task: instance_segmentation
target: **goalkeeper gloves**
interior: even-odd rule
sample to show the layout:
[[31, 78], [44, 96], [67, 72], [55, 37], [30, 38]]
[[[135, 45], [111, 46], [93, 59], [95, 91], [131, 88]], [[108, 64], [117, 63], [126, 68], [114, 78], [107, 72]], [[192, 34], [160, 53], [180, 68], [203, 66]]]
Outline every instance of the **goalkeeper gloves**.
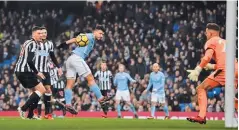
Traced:
[[203, 69], [199, 66], [198, 66], [193, 70], [188, 70], [186, 71], [190, 73], [188, 76], [189, 79], [193, 81], [198, 81], [198, 77], [199, 75], [202, 70]]
[[204, 68], [206, 70], [214, 70], [215, 68], [215, 64], [208, 63]]

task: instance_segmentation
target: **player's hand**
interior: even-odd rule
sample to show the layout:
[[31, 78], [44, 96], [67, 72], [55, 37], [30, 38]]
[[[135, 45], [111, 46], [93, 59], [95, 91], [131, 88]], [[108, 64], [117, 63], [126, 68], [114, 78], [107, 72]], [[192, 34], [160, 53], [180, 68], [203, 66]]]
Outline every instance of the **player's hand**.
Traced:
[[214, 70], [215, 66], [215, 64], [208, 63], [204, 68], [206, 70]]
[[189, 79], [193, 81], [198, 81], [198, 77], [202, 69], [200, 66], [198, 66], [193, 70], [188, 70], [186, 71], [190, 73], [188, 76]]
[[147, 90], [144, 90], [142, 94], [145, 95], [147, 94]]
[[62, 68], [58, 68], [58, 75], [61, 76], [62, 76], [63, 73]]
[[42, 79], [45, 79], [45, 77], [43, 73], [39, 72], [38, 71], [37, 76], [38, 76]]

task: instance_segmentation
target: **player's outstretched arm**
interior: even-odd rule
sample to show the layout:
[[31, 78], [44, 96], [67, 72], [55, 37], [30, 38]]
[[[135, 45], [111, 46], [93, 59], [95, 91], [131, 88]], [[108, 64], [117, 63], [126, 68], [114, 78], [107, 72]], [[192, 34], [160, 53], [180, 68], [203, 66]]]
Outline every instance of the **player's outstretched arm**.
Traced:
[[205, 54], [205, 55], [201, 60], [200, 64], [193, 70], [188, 70], [186, 71], [190, 73], [188, 76], [189, 79], [193, 81], [198, 81], [198, 77], [203, 68], [208, 64], [211, 59], [213, 55], [214, 51], [213, 49], [208, 49]]
[[67, 40], [67, 41], [62, 43], [58, 46], [57, 47], [58, 49], [63, 48], [65, 48], [63, 47], [69, 44], [76, 43], [77, 42], [77, 38], [73, 38], [69, 40]]
[[130, 80], [130, 82], [135, 83], [137, 81], [135, 80], [128, 74], [127, 75], [128, 80]]

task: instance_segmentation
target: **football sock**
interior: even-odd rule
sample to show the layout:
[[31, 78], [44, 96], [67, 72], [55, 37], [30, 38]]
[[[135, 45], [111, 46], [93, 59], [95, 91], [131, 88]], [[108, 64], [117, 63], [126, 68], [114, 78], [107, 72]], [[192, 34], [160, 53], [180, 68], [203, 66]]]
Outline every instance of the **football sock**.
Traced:
[[72, 96], [72, 92], [73, 93], [71, 89], [66, 89], [64, 90], [65, 94], [65, 100], [67, 105], [71, 105]]
[[121, 105], [119, 103], [117, 106], [117, 110], [118, 116], [121, 116]]
[[134, 114], [138, 114], [137, 113], [133, 104], [132, 103], [128, 104], [130, 105], [130, 107]]
[[151, 116], [154, 117], [155, 115], [155, 109], [156, 109], [155, 105], [152, 105], [151, 108]]
[[103, 97], [97, 84], [93, 84], [95, 85], [90, 86], [90, 90], [94, 93], [97, 99], [99, 99]]
[[51, 113], [51, 102], [50, 104], [51, 97], [51, 93], [45, 93], [44, 96], [45, 112], [45, 116], [46, 115]]
[[31, 105], [34, 103], [36, 103], [37, 104], [40, 99], [41, 95], [42, 94], [38, 91], [36, 91], [32, 93], [26, 102], [21, 108], [22, 111], [27, 111], [27, 110], [30, 106]]
[[163, 109], [165, 113], [165, 116], [169, 116], [168, 106], [166, 105], [165, 104]]
[[38, 112], [38, 116], [41, 116], [41, 112], [42, 104], [38, 104], [37, 108]]

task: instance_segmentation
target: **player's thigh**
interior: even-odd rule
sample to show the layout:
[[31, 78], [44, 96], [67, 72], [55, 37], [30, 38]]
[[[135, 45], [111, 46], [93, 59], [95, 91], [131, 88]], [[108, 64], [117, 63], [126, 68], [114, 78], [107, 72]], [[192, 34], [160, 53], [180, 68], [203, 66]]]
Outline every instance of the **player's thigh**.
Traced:
[[24, 88], [34, 89], [40, 82], [41, 81], [37, 78], [36, 74], [35, 74], [31, 72], [16, 72], [16, 74], [15, 72], [16, 76], [21, 84], [22, 84]]
[[122, 99], [127, 102], [130, 102], [130, 92], [128, 91], [123, 91], [122, 95]]
[[71, 59], [71, 63], [74, 68], [80, 77], [81, 76], [86, 77], [87, 76], [92, 73], [91, 72], [91, 71], [89, 67], [83, 59], [77, 56], [72, 55], [75, 56]]
[[50, 86], [51, 85], [51, 81], [50, 74], [49, 72], [43, 72], [43, 74], [45, 77], [46, 78], [42, 80], [43, 85], [46, 86], [46, 85]]
[[151, 96], [151, 102], [158, 102], [158, 94], [154, 93], [152, 93]]
[[[217, 85], [219, 84], [216, 84], [219, 83], [220, 85], [224, 86], [225, 84], [225, 70], [216, 70], [211, 74], [210, 74], [206, 80], [209, 79], [211, 80], [205, 82], [210, 82], [211, 85], [214, 85], [214, 84]], [[215, 83], [213, 82], [217, 82], [217, 83]], [[214, 87], [216, 86], [212, 86]]]
[[214, 79], [208, 77], [209, 78], [207, 78], [197, 87], [197, 91], [199, 89], [201, 89], [209, 90], [216, 87], [220, 85], [220, 83]]
[[35, 90], [36, 90], [40, 92], [42, 93], [40, 94], [44, 94], [46, 90], [43, 84], [42, 83], [38, 83], [40, 84], [36, 85]]
[[117, 90], [116, 92], [115, 99], [116, 101], [120, 101], [122, 98], [122, 94], [123, 96], [122, 91]]
[[165, 96], [166, 95], [158, 95], [158, 103], [162, 105], [165, 104], [165, 99], [166, 101]]
[[75, 57], [71, 56], [67, 59], [66, 64], [66, 75], [67, 79], [75, 79], [76, 77], [76, 71], [73, 65], [74, 59], [74, 58]]

